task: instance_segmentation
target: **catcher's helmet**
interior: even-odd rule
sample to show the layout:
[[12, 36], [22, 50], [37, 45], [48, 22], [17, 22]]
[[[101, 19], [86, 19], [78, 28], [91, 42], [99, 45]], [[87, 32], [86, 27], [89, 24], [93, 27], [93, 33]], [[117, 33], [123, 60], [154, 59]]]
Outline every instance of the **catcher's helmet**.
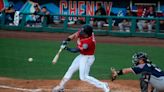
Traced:
[[132, 62], [135, 66], [139, 64], [139, 60], [141, 59], [146, 63], [151, 63], [151, 62], [148, 58], [148, 57], [147, 53], [142, 52], [139, 52], [135, 53], [132, 57]]
[[87, 34], [89, 37], [92, 36], [93, 29], [92, 26], [85, 24], [87, 25], [84, 25], [82, 26], [80, 34]]

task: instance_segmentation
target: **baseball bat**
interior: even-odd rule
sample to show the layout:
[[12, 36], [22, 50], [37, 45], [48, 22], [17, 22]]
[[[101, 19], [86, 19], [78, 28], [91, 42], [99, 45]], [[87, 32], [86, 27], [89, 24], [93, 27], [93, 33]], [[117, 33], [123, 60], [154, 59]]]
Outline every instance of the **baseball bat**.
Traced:
[[60, 48], [58, 52], [54, 58], [52, 62], [53, 64], [57, 64], [56, 63], [58, 60], [60, 56], [61, 51], [62, 53], [63, 48]]

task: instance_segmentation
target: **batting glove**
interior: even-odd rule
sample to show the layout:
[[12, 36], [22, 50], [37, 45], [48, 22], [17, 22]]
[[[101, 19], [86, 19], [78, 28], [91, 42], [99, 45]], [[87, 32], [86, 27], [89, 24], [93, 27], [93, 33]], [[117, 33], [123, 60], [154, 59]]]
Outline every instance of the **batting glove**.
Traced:
[[65, 49], [66, 47], [66, 45], [61, 45], [60, 48]]
[[69, 41], [71, 41], [70, 37], [69, 39], [68, 37], [66, 40], [62, 41], [62, 45], [67, 45]]
[[66, 40], [62, 41], [62, 45], [67, 45], [68, 43], [68, 41], [64, 41]]

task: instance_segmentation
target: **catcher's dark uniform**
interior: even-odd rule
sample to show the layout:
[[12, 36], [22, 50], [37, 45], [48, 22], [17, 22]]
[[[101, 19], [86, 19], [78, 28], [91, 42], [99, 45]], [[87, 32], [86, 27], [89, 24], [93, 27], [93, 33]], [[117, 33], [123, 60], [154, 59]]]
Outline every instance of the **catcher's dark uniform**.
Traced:
[[140, 79], [140, 83], [142, 92], [148, 92], [148, 83], [149, 83], [156, 89], [163, 92], [164, 90], [164, 71], [163, 71], [159, 68], [154, 65], [150, 64], [141, 64], [139, 65], [138, 65], [134, 67], [132, 67], [132, 71], [133, 70], [135, 74], [142, 74], [142, 78]]

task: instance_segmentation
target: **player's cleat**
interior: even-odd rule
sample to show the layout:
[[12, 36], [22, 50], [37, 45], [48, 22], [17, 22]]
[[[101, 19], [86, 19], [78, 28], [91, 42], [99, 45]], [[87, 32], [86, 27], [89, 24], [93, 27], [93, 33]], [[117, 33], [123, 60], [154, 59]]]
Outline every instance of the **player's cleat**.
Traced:
[[103, 86], [103, 88], [104, 92], [110, 92], [110, 89], [108, 83], [105, 82]]
[[53, 88], [52, 92], [64, 92], [64, 87], [59, 86], [55, 86], [57, 87]]

